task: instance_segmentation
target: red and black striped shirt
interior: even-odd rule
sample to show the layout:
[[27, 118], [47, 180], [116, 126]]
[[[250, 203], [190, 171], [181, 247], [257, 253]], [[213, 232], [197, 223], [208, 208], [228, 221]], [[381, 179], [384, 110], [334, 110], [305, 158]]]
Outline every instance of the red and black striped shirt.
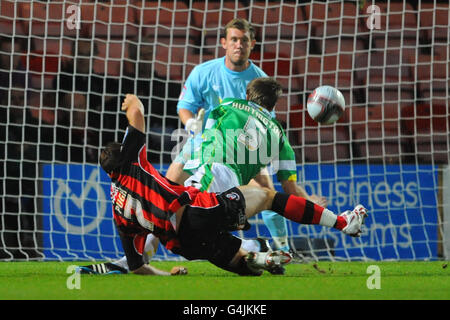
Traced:
[[116, 224], [120, 232], [134, 238], [135, 248], [137, 243], [146, 243], [139, 238], [146, 237], [150, 232], [157, 236], [165, 247], [173, 252], [177, 253], [179, 245], [175, 229], [175, 212], [183, 205], [190, 204], [199, 192], [196, 188], [183, 186], [172, 182], [160, 174], [147, 160], [147, 150], [145, 144], [145, 134], [129, 125], [123, 141], [121, 152], [123, 161], [119, 171], [112, 173], [111, 197], [113, 204], [113, 213]]

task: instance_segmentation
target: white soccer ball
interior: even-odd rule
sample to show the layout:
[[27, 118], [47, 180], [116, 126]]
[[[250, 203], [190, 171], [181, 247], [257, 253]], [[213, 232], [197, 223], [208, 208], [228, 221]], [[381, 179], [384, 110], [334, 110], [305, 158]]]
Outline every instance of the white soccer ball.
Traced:
[[313, 92], [309, 95], [307, 103], [307, 110], [312, 119], [322, 124], [331, 124], [337, 121], [344, 114], [345, 106], [345, 100], [343, 94], [337, 89], [331, 86], [325, 85], [316, 88]]

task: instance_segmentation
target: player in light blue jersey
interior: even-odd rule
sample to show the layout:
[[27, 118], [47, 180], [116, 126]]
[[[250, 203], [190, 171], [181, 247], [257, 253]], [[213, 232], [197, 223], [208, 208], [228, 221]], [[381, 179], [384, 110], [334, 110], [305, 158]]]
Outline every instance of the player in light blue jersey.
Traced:
[[[205, 126], [206, 120], [210, 112], [216, 107], [220, 105], [224, 98], [236, 98], [245, 99], [245, 95], [247, 84], [254, 79], [268, 76], [260, 68], [251, 62], [245, 53], [247, 64], [242, 65], [247, 67], [241, 71], [241, 65], [236, 66], [231, 61], [235, 61], [229, 55], [202, 63], [194, 68], [184, 84], [178, 101], [177, 110], [181, 120], [185, 124], [185, 128], [189, 134], [189, 138], [185, 143], [184, 147], [180, 153], [169, 168], [167, 174], [170, 179], [179, 183], [183, 181], [187, 178], [181, 171], [186, 161], [190, 159], [190, 154], [198, 147], [201, 142], [201, 133]], [[232, 29], [228, 32], [232, 33], [236, 29]], [[250, 47], [244, 51], [251, 51]], [[223, 42], [224, 48], [228, 46]], [[202, 110], [201, 116], [198, 112]], [[244, 43], [243, 47], [248, 47]]]
[[[224, 57], [208, 61], [196, 66], [186, 80], [179, 98], [177, 109], [180, 119], [188, 132], [193, 139], [187, 141], [182, 151], [177, 157], [169, 168], [167, 174], [168, 178], [181, 184], [187, 177], [182, 170], [184, 164], [190, 157], [190, 153], [201, 140], [200, 136], [209, 113], [212, 109], [220, 105], [221, 101], [226, 98], [246, 99], [246, 89], [249, 82], [256, 78], [267, 77], [267, 74], [249, 60], [249, 56], [256, 42], [254, 29], [245, 19], [234, 19], [225, 26], [225, 35], [221, 39], [221, 43], [226, 52]], [[196, 117], [201, 109], [205, 110], [203, 120]]]
[[220, 104], [226, 98], [245, 99], [247, 84], [254, 79], [268, 76], [261, 69], [249, 60], [247, 69], [240, 71], [234, 71], [227, 67], [226, 57], [221, 57], [201, 64], [195, 67], [184, 84], [177, 107], [180, 116], [192, 117], [201, 108], [205, 109], [205, 120], [208, 116], [209, 112]]

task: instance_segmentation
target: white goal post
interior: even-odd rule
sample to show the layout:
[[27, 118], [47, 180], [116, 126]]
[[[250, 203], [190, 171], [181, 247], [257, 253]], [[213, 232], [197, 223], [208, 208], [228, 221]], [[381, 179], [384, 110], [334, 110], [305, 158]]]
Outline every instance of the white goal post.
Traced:
[[[427, 0], [307, 1], [227, 0], [205, 1], [86, 0], [52, 1], [0, 0], [0, 260], [102, 260], [122, 257], [123, 251], [112, 219], [108, 178], [98, 165], [99, 149], [109, 141], [122, 139], [125, 117], [120, 111], [120, 100], [126, 92], [135, 91], [145, 102], [147, 118], [149, 158], [156, 168], [166, 169], [179, 142], [172, 133], [180, 127], [176, 106], [183, 83], [196, 64], [224, 55], [219, 41], [226, 23], [236, 17], [247, 18], [257, 30], [257, 43], [251, 55], [252, 61], [283, 84], [283, 95], [276, 109], [276, 116], [283, 124], [296, 154], [300, 184], [309, 192], [327, 196], [330, 210], [339, 213], [363, 202], [370, 211], [363, 236], [357, 240], [326, 228], [288, 223], [290, 245], [308, 258], [318, 260], [433, 260], [450, 258], [450, 176], [449, 171], [450, 145], [450, 7], [448, 1]], [[332, 85], [343, 92], [346, 102], [346, 114], [333, 125], [318, 125], [308, 115], [304, 107], [309, 94], [319, 85]], [[246, 237], [271, 237], [261, 218], [252, 218], [252, 229], [245, 233]], [[160, 248], [156, 259], [179, 259], [174, 254]]]

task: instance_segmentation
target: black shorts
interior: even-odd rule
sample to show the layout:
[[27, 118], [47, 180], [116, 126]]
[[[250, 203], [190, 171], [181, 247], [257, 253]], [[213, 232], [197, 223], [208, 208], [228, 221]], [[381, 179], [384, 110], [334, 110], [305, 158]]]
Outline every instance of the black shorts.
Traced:
[[186, 207], [179, 228], [178, 235], [180, 240], [181, 250], [180, 254], [189, 260], [202, 259], [207, 260], [216, 265], [223, 268], [228, 266], [229, 263], [238, 251], [241, 245], [241, 240], [230, 233], [233, 229], [233, 226], [239, 224], [245, 224], [245, 201], [242, 194], [239, 189], [234, 188], [218, 195], [210, 194], [199, 194], [200, 197], [205, 197], [205, 199], [198, 199], [191, 205]]

